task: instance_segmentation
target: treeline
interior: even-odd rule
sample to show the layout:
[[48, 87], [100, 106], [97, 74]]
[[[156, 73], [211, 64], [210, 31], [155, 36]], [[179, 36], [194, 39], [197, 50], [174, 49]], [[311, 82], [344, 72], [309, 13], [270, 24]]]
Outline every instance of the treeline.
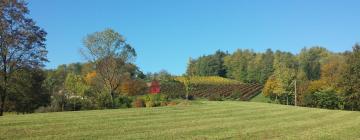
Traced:
[[[269, 49], [264, 53], [255, 53], [254, 51], [246, 49], [244, 50], [239, 49], [232, 54], [218, 50], [213, 54], [199, 57], [198, 59], [190, 59], [187, 69], [186, 74], [192, 76], [218, 76], [235, 79], [242, 82], [247, 83], [260, 83], [264, 84], [269, 76], [271, 75], [274, 70], [273, 65], [274, 58], [275, 56], [274, 52]], [[276, 53], [282, 53], [281, 51]]]
[[222, 51], [218, 51], [213, 54], [199, 57], [198, 59], [190, 59], [187, 69], [187, 75], [196, 76], [220, 76], [237, 80], [246, 83], [259, 83], [264, 85], [263, 94], [269, 97], [274, 101], [282, 104], [286, 104], [335, 109], [360, 110], [360, 81], [358, 80], [360, 75], [360, 47], [356, 44], [352, 51], [348, 51], [341, 53], [334, 53], [322, 47], [303, 48], [298, 54], [276, 50], [275, 52], [269, 49], [262, 53], [258, 53], [247, 49], [244, 50], [240, 49], [231, 54]]

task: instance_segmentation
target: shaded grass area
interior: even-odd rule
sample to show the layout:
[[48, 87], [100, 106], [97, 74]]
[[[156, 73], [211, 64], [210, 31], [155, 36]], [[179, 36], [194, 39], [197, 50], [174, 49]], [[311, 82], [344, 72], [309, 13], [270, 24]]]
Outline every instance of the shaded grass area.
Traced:
[[118, 109], [110, 110], [102, 110], [71, 112], [48, 113], [24, 115], [15, 115], [5, 116], [0, 118], [0, 139], [355, 139], [360, 138], [360, 113], [356, 112], [307, 108], [262, 103], [229, 101], [218, 102], [214, 101], [198, 101], [190, 105], [186, 104], [182, 105], [174, 106], [151, 108]]
[[270, 103], [273, 102], [269, 99], [271, 98], [266, 97], [261, 93], [260, 93], [256, 96], [254, 97], [249, 101], [254, 102], [259, 102], [266, 103]]

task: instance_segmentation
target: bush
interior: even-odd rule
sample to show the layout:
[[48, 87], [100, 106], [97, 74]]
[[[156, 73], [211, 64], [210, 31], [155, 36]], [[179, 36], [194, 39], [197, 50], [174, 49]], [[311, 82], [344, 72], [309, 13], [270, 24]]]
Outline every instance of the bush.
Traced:
[[79, 97], [73, 97], [68, 99], [67, 100], [67, 101], [65, 105], [65, 110], [67, 110], [76, 111], [81, 110], [81, 105], [82, 107], [81, 102], [81, 98]]
[[327, 90], [323, 90], [308, 94], [307, 93], [304, 97], [304, 104], [305, 106], [323, 108], [332, 109], [336, 109], [343, 108], [341, 98], [337, 95], [335, 91], [331, 89], [325, 89]]
[[81, 104], [81, 110], [88, 110], [97, 109], [97, 107], [93, 100], [92, 100], [89, 98], [83, 98], [83, 100], [82, 98], [80, 102]]
[[127, 96], [118, 96], [120, 97], [116, 97], [114, 101], [114, 104], [116, 108], [130, 108], [132, 103], [132, 99]]
[[144, 95], [144, 97], [143, 97], [147, 108], [148, 107], [154, 107], [158, 106], [165, 105], [165, 104], [168, 100], [168, 97], [166, 95], [160, 94], [146, 94], [148, 95]]
[[140, 98], [135, 99], [132, 103], [132, 107], [140, 108], [141, 107], [145, 107], [145, 104], [144, 99]]

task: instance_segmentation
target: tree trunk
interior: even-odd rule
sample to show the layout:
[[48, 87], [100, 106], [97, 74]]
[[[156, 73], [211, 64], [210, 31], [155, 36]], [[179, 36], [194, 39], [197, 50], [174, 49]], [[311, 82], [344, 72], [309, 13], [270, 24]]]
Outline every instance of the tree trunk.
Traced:
[[5, 104], [5, 97], [6, 97], [4, 93], [3, 92], [0, 98], [1, 98], [1, 103], [0, 107], [1, 105], [0, 110], [0, 116], [4, 116], [3, 115]]
[[112, 108], [115, 108], [114, 101], [114, 91], [112, 90], [110, 94], [111, 96]]
[[74, 100], [73, 110], [76, 111], [75, 109], [76, 107], [76, 101]]
[[3, 81], [4, 83], [3, 87], [4, 85], [3, 90], [1, 96], [1, 103], [0, 107], [1, 105], [0, 110], [0, 116], [3, 116], [3, 112], [5, 111], [5, 100], [7, 93], [7, 86], [8, 78], [6, 74], [6, 65], [3, 71], [4, 71], [4, 75], [3, 79], [4, 77]]

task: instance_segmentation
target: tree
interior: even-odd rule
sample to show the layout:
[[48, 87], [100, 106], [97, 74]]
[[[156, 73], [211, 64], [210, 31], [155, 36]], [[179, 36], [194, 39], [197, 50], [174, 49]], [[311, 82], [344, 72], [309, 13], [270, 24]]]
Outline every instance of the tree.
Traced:
[[274, 58], [274, 54], [272, 50], [271, 49], [267, 49], [265, 53], [261, 55], [260, 66], [261, 64], [260, 71], [261, 75], [259, 81], [259, 83], [264, 84], [266, 81], [272, 74], [274, 70], [273, 65]]
[[29, 11], [24, 1], [10, 0], [2, 0], [0, 6], [0, 67], [1, 71], [0, 74], [1, 78], [0, 107], [0, 116], [2, 116], [5, 108], [5, 101], [8, 96], [8, 89], [13, 85], [8, 81], [12, 79], [13, 73], [20, 70], [24, 68], [37, 68], [42, 66], [43, 62], [47, 61], [46, 57], [47, 53], [46, 48], [44, 43], [45, 41], [46, 32], [35, 24], [33, 20], [27, 17]]
[[308, 79], [309, 80], [316, 80], [320, 78], [321, 65], [321, 61], [328, 55], [328, 51], [325, 48], [321, 47], [313, 47], [309, 49], [305, 48], [302, 49], [299, 55], [300, 68], [305, 72]]
[[292, 94], [294, 93], [293, 86], [295, 86], [291, 83], [293, 82], [296, 76], [296, 70], [297, 66], [295, 58], [291, 53], [278, 51], [275, 53], [274, 62], [274, 70], [275, 68], [273, 75], [268, 79], [266, 83], [263, 91], [265, 96], [273, 95], [275, 96], [275, 100], [277, 100], [284, 104], [291, 104], [293, 100], [292, 99]]
[[106, 30], [87, 35], [84, 42], [85, 49], [81, 49], [83, 54], [90, 62], [94, 64], [98, 77], [102, 80], [103, 84], [103, 88], [108, 91], [111, 98], [113, 107], [114, 107], [114, 97], [115, 99], [117, 89], [120, 87], [122, 80], [125, 77], [131, 75], [128, 73], [129, 69], [129, 63], [135, 59], [136, 55], [135, 51], [125, 40], [123, 36], [111, 29], [106, 29]]
[[190, 84], [192, 83], [190, 81], [191, 77], [189, 76], [185, 76], [184, 81], [183, 81], [185, 89], [186, 94], [186, 98], [185, 96], [186, 100], [189, 100], [189, 96], [191, 89]]
[[85, 83], [85, 80], [79, 75], [77, 75], [73, 73], [69, 73], [66, 78], [65, 83], [65, 88], [68, 94], [69, 99], [73, 98], [74, 102], [73, 103], [74, 110], [76, 110], [76, 104], [75, 99], [80, 97], [83, 98], [86, 90], [88, 89], [88, 87]]
[[242, 82], [248, 82], [248, 68], [249, 62], [255, 58], [256, 54], [251, 50], [243, 50], [239, 49], [231, 55], [225, 57], [224, 60], [224, 64], [226, 67], [228, 71], [227, 73], [227, 77], [235, 79]]
[[24, 69], [22, 70], [17, 72], [13, 74], [13, 78], [11, 80], [12, 85], [8, 92], [12, 94], [12, 96], [10, 96], [8, 101], [13, 102], [14, 106], [13, 110], [19, 113], [31, 113], [36, 109], [41, 106], [48, 106], [50, 102], [50, 94], [46, 87], [45, 87], [44, 83], [46, 76], [44, 71], [40, 69]]
[[199, 57], [198, 59], [193, 60], [190, 58], [187, 69], [187, 75], [198, 76], [218, 76], [225, 77], [226, 75], [226, 69], [224, 65], [224, 57], [228, 54], [219, 50], [213, 54]]
[[346, 65], [345, 69], [343, 73], [343, 78], [341, 84], [343, 88], [346, 105], [346, 108], [353, 110], [360, 110], [360, 60], [360, 45], [356, 44], [353, 48], [353, 50], [351, 53], [347, 53], [346, 56]]

